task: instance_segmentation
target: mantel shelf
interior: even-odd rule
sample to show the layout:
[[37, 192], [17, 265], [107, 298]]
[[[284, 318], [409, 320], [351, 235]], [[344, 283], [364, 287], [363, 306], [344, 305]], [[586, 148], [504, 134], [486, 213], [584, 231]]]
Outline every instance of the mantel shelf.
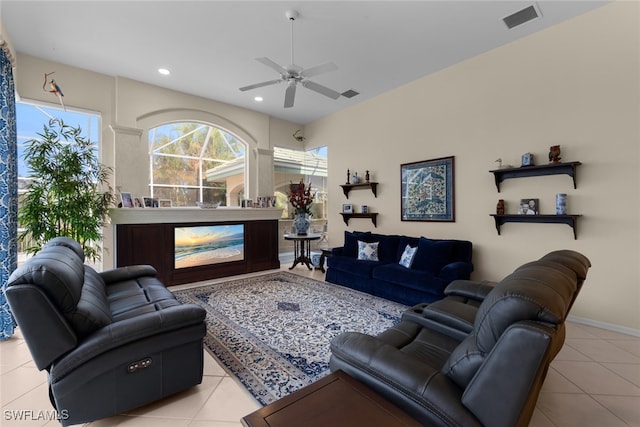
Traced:
[[500, 183], [506, 179], [537, 176], [542, 176], [562, 174], [568, 174], [573, 180], [574, 189], [576, 189], [576, 170], [577, 166], [581, 165], [581, 162], [575, 161], [576, 162], [558, 163], [552, 163], [544, 165], [532, 166], [526, 166], [514, 168], [506, 168], [493, 170], [489, 171], [494, 174], [495, 182], [498, 192], [500, 192]]
[[555, 223], [568, 225], [573, 229], [574, 239], [577, 239], [577, 218], [583, 215], [525, 215], [521, 214], [509, 215], [490, 214], [494, 219], [498, 235], [500, 235], [500, 227], [508, 222], [533, 223]]
[[370, 188], [375, 197], [377, 198], [377, 188], [378, 182], [364, 182], [366, 183], [352, 184], [347, 184], [341, 185], [345, 196], [348, 200], [349, 196], [349, 192], [353, 189], [366, 189]]
[[370, 218], [375, 228], [376, 226], [377, 228], [377, 217], [378, 213], [341, 213], [341, 214], [346, 225], [348, 225], [350, 219], [353, 218]]

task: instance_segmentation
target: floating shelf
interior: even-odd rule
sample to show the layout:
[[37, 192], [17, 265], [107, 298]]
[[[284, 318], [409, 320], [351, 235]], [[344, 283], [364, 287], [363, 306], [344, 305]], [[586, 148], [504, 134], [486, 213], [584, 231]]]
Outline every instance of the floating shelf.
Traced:
[[377, 197], [377, 187], [378, 183], [376, 182], [367, 182], [369, 183], [349, 184], [345, 184], [340, 186], [342, 187], [345, 197], [348, 199], [349, 192], [353, 189], [366, 189], [370, 188], [375, 197]]
[[370, 218], [374, 226], [377, 227], [377, 217], [378, 213], [341, 213], [341, 214], [346, 225], [348, 225], [349, 220], [352, 218]]
[[577, 218], [583, 215], [519, 215], [505, 215], [491, 214], [494, 219], [498, 235], [500, 235], [500, 227], [504, 224], [508, 222], [533, 223], [550, 223], [567, 224], [573, 229], [574, 239], [577, 239]]
[[500, 191], [500, 183], [504, 181], [505, 179], [526, 177], [565, 174], [569, 175], [573, 180], [574, 189], [576, 189], [576, 167], [582, 164], [577, 161], [575, 162], [559, 163], [553, 163], [544, 165], [532, 166], [526, 166], [515, 168], [510, 168], [491, 170], [490, 172], [494, 174], [495, 183], [499, 193]]

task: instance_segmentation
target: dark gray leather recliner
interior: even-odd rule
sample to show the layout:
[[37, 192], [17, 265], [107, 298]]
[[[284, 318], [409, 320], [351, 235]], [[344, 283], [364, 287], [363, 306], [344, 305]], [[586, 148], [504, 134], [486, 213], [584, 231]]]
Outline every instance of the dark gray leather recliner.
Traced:
[[403, 409], [426, 426], [483, 426], [500, 427], [528, 425], [550, 363], [562, 347], [565, 337], [565, 319], [580, 289], [590, 264], [587, 258], [571, 250], [523, 265], [494, 286], [482, 282], [474, 293], [473, 283], [465, 283], [467, 295], [478, 304], [456, 299], [456, 304], [467, 305], [463, 312], [473, 314], [471, 331], [464, 333], [465, 326], [457, 312], [448, 320], [445, 306], [441, 306], [437, 316], [423, 316], [415, 310], [410, 310], [400, 323], [375, 337], [353, 332], [341, 334], [332, 341], [331, 369], [345, 371]]
[[85, 265], [82, 247], [70, 238], [60, 237], [51, 240], [36, 255], [10, 275], [6, 297], [37, 367], [48, 372], [50, 398], [62, 425], [78, 424], [118, 414], [186, 389], [201, 382], [203, 369], [203, 337], [206, 333], [205, 312], [200, 306], [179, 303], [157, 278], [152, 266], [135, 266], [118, 268], [100, 273]]

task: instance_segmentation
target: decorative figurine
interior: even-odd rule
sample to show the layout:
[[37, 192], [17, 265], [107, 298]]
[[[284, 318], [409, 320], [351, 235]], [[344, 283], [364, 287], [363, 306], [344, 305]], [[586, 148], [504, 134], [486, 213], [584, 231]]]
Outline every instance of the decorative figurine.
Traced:
[[505, 213], [505, 203], [503, 199], [499, 199], [496, 209], [496, 214], [500, 215], [504, 215]]
[[[65, 111], [66, 111], [66, 107], [63, 101], [63, 97], [64, 95], [60, 87], [56, 82], [54, 79], [51, 79], [49, 83], [51, 89], [47, 91], [56, 95], [57, 95], [59, 101], [64, 110]], [[44, 76], [43, 90], [46, 91], [48, 90], [45, 87], [47, 83], [48, 76], [55, 73], [56, 72], [53, 72], [49, 73], [45, 73]]]
[[499, 158], [494, 161], [497, 163], [498, 163], [498, 169], [506, 169], [513, 168], [514, 166], [510, 164], [503, 165], [502, 160], [503, 159]]
[[357, 175], [357, 171], [356, 173], [355, 171], [351, 177], [351, 184], [357, 184], [359, 183], [359, 179]]
[[560, 155], [561, 154], [560, 145], [555, 145], [550, 147], [549, 156], [549, 162], [552, 163], [560, 163], [561, 158]]
[[370, 177], [369, 170], [366, 170], [365, 180], [368, 184], [370, 181]]
[[304, 142], [306, 138], [304, 136], [300, 135], [297, 134], [302, 131], [299, 128], [293, 135], [294, 139], [295, 139], [299, 142]]
[[346, 183], [347, 185], [351, 183], [350, 180], [350, 171], [348, 168], [347, 173], [347, 179]]

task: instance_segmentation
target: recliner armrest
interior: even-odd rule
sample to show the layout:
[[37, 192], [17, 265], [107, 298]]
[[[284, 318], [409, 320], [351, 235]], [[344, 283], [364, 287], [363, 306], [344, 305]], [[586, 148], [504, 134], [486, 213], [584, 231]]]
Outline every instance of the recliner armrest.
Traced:
[[106, 284], [139, 278], [139, 277], [152, 276], [157, 276], [157, 271], [152, 265], [134, 265], [130, 266], [120, 267], [105, 271], [99, 273], [105, 282]]
[[463, 393], [462, 402], [485, 426], [505, 427], [524, 425], [522, 420], [529, 420], [533, 410], [555, 348], [561, 346], [564, 336], [558, 336], [558, 331], [539, 322], [523, 321], [511, 325], [502, 335], [474, 376]]
[[39, 370], [46, 369], [59, 357], [77, 346], [77, 337], [67, 321], [42, 290], [35, 285], [27, 284], [12, 285], [6, 289], [6, 295], [10, 308], [18, 322], [24, 336], [30, 338], [25, 340], [36, 365]]
[[202, 324], [203, 337], [206, 330], [204, 323], [206, 311], [197, 304], [182, 304], [177, 306], [169, 307], [164, 309], [115, 322], [98, 330], [90, 335], [71, 352], [58, 362], [51, 372], [54, 381], [64, 376], [82, 364], [101, 354], [134, 341], [193, 325]]
[[448, 296], [451, 295], [459, 296], [479, 301], [483, 301], [488, 293], [496, 286], [496, 282], [486, 281], [459, 280], [455, 280], [448, 285], [444, 290], [444, 294]]
[[429, 418], [436, 418], [444, 425], [462, 425], [476, 427], [480, 425], [471, 412], [466, 409], [460, 401], [461, 391], [450, 379], [439, 370], [374, 337], [355, 332], [345, 332], [334, 338], [331, 343], [331, 370], [343, 369], [350, 375], [372, 388], [381, 395], [407, 411], [425, 425], [430, 425]]

